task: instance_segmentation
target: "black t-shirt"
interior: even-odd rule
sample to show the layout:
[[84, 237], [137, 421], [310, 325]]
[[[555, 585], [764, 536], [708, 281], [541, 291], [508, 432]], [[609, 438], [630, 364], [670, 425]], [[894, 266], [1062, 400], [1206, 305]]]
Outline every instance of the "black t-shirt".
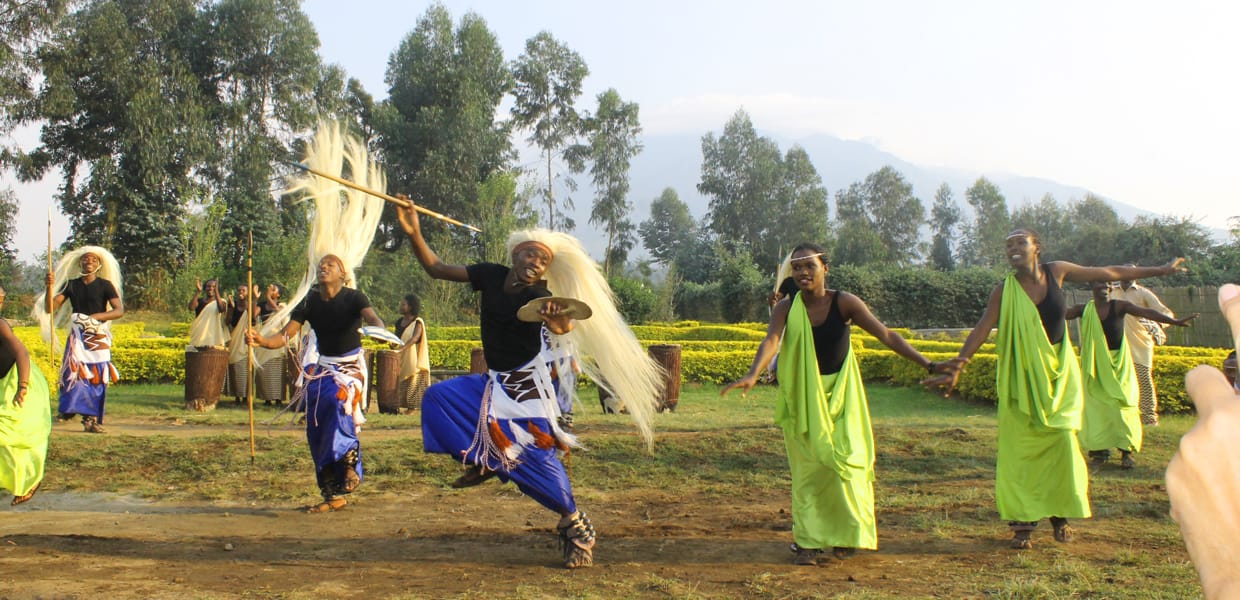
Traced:
[[362, 322], [362, 311], [371, 306], [367, 297], [361, 292], [351, 288], [343, 288], [330, 300], [324, 300], [316, 287], [312, 288], [310, 292], [292, 312], [289, 320], [309, 324], [316, 334], [319, 354], [326, 356], [341, 356], [359, 348], [361, 344], [361, 336], [358, 330]]
[[105, 279], [97, 278], [89, 284], [84, 283], [80, 277], [69, 281], [66, 285], [63, 294], [70, 303], [73, 312], [90, 315], [108, 311], [108, 301], [119, 297], [112, 283]]
[[541, 349], [541, 322], [528, 323], [518, 320], [516, 314], [520, 307], [532, 300], [553, 295], [546, 289], [544, 281], [533, 287], [520, 287], [516, 293], [509, 293], [504, 290], [504, 283], [510, 270], [507, 266], [491, 263], [479, 263], [466, 267], [473, 290], [481, 291], [480, 332], [485, 358], [490, 369], [505, 371], [521, 366], [535, 357]]

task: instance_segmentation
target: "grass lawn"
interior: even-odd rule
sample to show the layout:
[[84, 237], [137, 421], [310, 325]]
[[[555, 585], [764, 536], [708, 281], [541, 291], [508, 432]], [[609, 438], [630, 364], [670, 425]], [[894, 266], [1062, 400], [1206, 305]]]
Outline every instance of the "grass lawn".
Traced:
[[[1024, 598], [1181, 598], [1201, 595], [1176, 525], [1169, 518], [1163, 473], [1180, 437], [1193, 422], [1190, 416], [1167, 416], [1158, 428], [1149, 428], [1136, 470], [1120, 471], [1116, 461], [1091, 478], [1092, 519], [1074, 522], [1079, 540], [1068, 547], [1053, 543], [1046, 522], [1035, 535], [1035, 551], [1017, 552], [1006, 550], [1007, 531], [994, 506], [993, 485], [997, 427], [994, 407], [942, 398], [920, 390], [868, 385], [877, 449], [876, 503], [881, 556], [924, 562], [903, 585], [897, 569], [886, 584], [833, 596], [850, 598], [953, 597]], [[728, 528], [784, 545], [791, 541], [788, 491], [790, 482], [781, 433], [772, 423], [775, 389], [763, 385], [744, 397], [735, 392], [722, 399], [716, 386], [685, 385], [677, 412], [658, 415], [656, 453], [646, 454], [626, 415], [600, 415], [593, 390], [586, 391], [575, 422], [588, 451], [574, 453], [570, 462], [578, 499], [584, 506], [660, 496], [665, 511], [683, 510], [688, 518], [719, 521], [717, 535], [728, 536]], [[182, 387], [122, 384], [109, 392], [108, 423], [116, 422], [119, 432], [95, 437], [57, 426], [48, 460], [49, 480], [60, 491], [117, 492], [167, 502], [292, 503], [314, 496], [312, 468], [304, 440], [287, 414], [269, 426], [276, 410], [259, 407], [257, 458], [251, 467], [245, 411], [228, 405], [206, 415], [184, 412]], [[440, 488], [458, 474], [458, 464], [422, 452], [419, 416], [373, 415], [362, 435], [367, 482], [359, 494], [390, 493], [428, 485]], [[563, 592], [570, 597], [709, 597], [692, 582], [669, 575], [652, 576], [606, 593], [566, 581]], [[771, 598], [820, 597], [786, 576], [746, 574], [736, 597]], [[155, 428], [142, 436], [124, 434], [126, 425]], [[936, 593], [898, 591], [924, 589], [928, 581]]]

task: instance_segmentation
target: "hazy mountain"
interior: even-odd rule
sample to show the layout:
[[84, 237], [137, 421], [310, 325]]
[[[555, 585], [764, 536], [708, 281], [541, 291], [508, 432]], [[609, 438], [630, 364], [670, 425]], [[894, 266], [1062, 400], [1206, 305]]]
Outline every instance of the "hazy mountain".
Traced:
[[[806, 150], [831, 196], [831, 218], [835, 217], [834, 198], [836, 193], [887, 165], [894, 167], [909, 181], [928, 214], [936, 191], [942, 183], [947, 183], [967, 219], [971, 212], [964, 198], [965, 192], [978, 178], [984, 176], [998, 187], [1004, 195], [1010, 211], [1029, 202], [1036, 202], [1049, 192], [1061, 205], [1086, 197], [1087, 189], [1041, 178], [1000, 173], [984, 173], [938, 167], [924, 167], [904, 160], [863, 141], [844, 140], [828, 135], [816, 135], [798, 139], [786, 139], [759, 132], [776, 140], [783, 153], [797, 143]], [[701, 219], [708, 210], [708, 199], [697, 192], [701, 166], [701, 135], [682, 135], [644, 136], [644, 150], [632, 161], [630, 199], [635, 207], [629, 218], [636, 224], [650, 218], [649, 206], [667, 187], [673, 188], [695, 217]], [[593, 234], [588, 219], [593, 197], [587, 173], [576, 177], [581, 186], [573, 196], [577, 209], [574, 213], [578, 226], [575, 232], [594, 256], [602, 256], [605, 240]], [[1104, 197], [1124, 221], [1157, 214]], [[644, 254], [639, 242], [634, 254]]]

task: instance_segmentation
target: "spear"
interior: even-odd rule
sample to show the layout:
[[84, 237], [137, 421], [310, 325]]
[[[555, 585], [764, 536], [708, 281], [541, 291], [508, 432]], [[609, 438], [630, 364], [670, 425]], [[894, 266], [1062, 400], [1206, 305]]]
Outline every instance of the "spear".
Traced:
[[[53, 291], [54, 289], [54, 281], [47, 285], [45, 296], [46, 308], [49, 315], [49, 351], [53, 372], [58, 372], [56, 355], [54, 346], [55, 338], [55, 328], [53, 311], [54, 303]], [[49, 205], [48, 212], [48, 236], [47, 259], [47, 267], [49, 276], [54, 275], [53, 260], [52, 231], [52, 209]], [[57, 377], [57, 385], [60, 379]]]
[[353, 182], [318, 170], [297, 162], [287, 162], [286, 164], [309, 173], [335, 182], [350, 188], [382, 199], [402, 207], [410, 207], [423, 214], [476, 232], [481, 233], [479, 228], [469, 225], [447, 216], [430, 210], [404, 199], [398, 198], [357, 184]]
[[[254, 405], [255, 386], [254, 377], [255, 373], [254, 356], [254, 348], [247, 343], [248, 405], [250, 448], [251, 465], [255, 464], [255, 438], [253, 405]], [[252, 265], [253, 239], [252, 228], [248, 234], [247, 273], [247, 310], [246, 317], [248, 322], [244, 324], [248, 329], [252, 326], [254, 319], [254, 295]]]

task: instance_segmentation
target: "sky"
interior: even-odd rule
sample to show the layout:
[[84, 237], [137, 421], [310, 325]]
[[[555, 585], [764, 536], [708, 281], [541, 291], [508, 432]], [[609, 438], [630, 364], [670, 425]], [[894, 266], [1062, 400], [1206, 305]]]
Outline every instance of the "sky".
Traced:
[[[484, 18], [511, 61], [521, 54], [525, 40], [544, 30], [580, 54], [591, 70], [579, 106], [591, 109], [596, 94], [614, 87], [625, 100], [639, 103], [643, 130], [651, 135], [717, 133], [736, 111], [743, 107], [760, 133], [793, 140], [821, 133], [870, 143], [919, 165], [1051, 179], [1154, 212], [1192, 218], [1208, 228], [1226, 229], [1228, 217], [1240, 215], [1240, 190], [1234, 184], [1236, 140], [1240, 139], [1240, 80], [1235, 75], [1240, 39], [1233, 30], [1240, 17], [1240, 3], [1213, 1], [946, 0], [924, 1], [751, 0], [590, 2], [581, 0], [477, 0], [443, 2], [456, 21], [470, 10]], [[340, 65], [379, 100], [388, 95], [384, 77], [388, 58], [430, 4], [405, 0], [306, 0], [303, 5], [319, 34], [323, 61]], [[27, 261], [46, 244], [46, 214], [54, 185], [19, 188], [23, 204], [18, 246]], [[59, 241], [68, 230], [59, 214], [53, 228]]]

